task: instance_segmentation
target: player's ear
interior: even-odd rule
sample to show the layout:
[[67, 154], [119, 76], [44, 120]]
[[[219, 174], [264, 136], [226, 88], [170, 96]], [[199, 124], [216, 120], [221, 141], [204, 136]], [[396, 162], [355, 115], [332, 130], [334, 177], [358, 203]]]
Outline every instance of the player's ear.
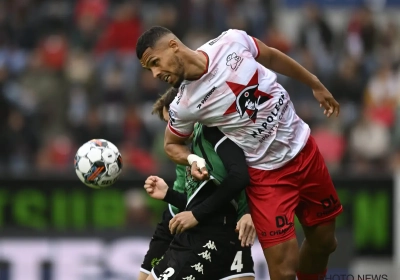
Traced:
[[179, 47], [178, 42], [176, 40], [172, 39], [169, 41], [169, 42], [168, 46], [172, 49], [173, 49], [174, 52], [178, 51]]

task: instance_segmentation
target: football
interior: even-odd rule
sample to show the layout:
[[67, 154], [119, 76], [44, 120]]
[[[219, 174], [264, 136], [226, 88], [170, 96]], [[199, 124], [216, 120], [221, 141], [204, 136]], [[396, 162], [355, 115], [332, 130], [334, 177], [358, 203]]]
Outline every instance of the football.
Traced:
[[103, 139], [93, 139], [82, 145], [76, 153], [74, 161], [75, 171], [78, 177], [86, 186], [97, 189], [107, 188], [115, 183], [120, 175], [122, 170], [122, 158], [118, 149], [115, 145], [108, 141]]

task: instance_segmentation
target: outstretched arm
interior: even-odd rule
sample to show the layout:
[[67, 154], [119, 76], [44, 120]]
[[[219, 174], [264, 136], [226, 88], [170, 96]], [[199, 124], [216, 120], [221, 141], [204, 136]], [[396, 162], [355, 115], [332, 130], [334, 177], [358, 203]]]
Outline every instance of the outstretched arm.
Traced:
[[289, 77], [299, 81], [307, 85], [313, 90], [314, 96], [325, 110], [324, 113], [328, 118], [333, 114], [339, 115], [340, 108], [338, 102], [334, 99], [332, 95], [320, 81], [318, 78], [294, 60], [288, 56], [276, 49], [269, 47], [258, 39], [254, 38], [254, 41], [258, 49], [258, 53], [256, 60], [265, 67], [278, 73]]
[[187, 200], [187, 196], [185, 193], [181, 193], [177, 191], [172, 189], [173, 188], [168, 188], [168, 189], [165, 196], [163, 200], [164, 201], [176, 207], [181, 211], [182, 211], [186, 208]]
[[150, 176], [145, 180], [144, 188], [149, 195], [151, 197], [159, 200], [163, 200], [173, 205], [179, 209], [185, 209], [187, 200], [186, 194], [179, 192], [168, 187], [165, 181], [161, 178], [157, 176]]

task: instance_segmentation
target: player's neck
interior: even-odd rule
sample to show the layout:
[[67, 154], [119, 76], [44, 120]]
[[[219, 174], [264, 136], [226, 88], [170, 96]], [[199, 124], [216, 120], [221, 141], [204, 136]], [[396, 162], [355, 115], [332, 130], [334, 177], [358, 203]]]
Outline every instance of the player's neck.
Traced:
[[193, 81], [194, 80], [200, 79], [208, 70], [208, 63], [209, 63], [207, 54], [203, 52], [190, 50], [185, 55], [185, 69], [187, 69], [185, 72], [185, 80]]

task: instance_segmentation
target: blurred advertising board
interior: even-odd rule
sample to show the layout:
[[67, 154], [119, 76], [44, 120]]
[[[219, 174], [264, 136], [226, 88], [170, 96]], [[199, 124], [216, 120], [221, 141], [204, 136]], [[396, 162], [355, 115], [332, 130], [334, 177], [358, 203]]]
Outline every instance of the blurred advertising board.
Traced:
[[[153, 223], [149, 225], [142, 224], [143, 220], [149, 220], [149, 216], [140, 217], [141, 208], [132, 207], [129, 197], [136, 192], [137, 200], [133, 199], [133, 204], [142, 204], [144, 208], [152, 208], [153, 222], [157, 221], [160, 213], [153, 209], [164, 209], [165, 205], [155, 207], [142, 191], [142, 181], [120, 181], [110, 188], [103, 190], [94, 190], [86, 187], [76, 179], [69, 181], [0, 181], [0, 280], [7, 280], [116, 280], [135, 279], [152, 233]], [[376, 179], [342, 179], [334, 180], [345, 212], [337, 219], [339, 248], [331, 260], [331, 267], [346, 269], [352, 258], [366, 256], [393, 257], [393, 182], [392, 178]], [[268, 279], [268, 270], [260, 247], [257, 243], [253, 249], [257, 279], [261, 280]], [[296, 228], [301, 232], [299, 223]]]

